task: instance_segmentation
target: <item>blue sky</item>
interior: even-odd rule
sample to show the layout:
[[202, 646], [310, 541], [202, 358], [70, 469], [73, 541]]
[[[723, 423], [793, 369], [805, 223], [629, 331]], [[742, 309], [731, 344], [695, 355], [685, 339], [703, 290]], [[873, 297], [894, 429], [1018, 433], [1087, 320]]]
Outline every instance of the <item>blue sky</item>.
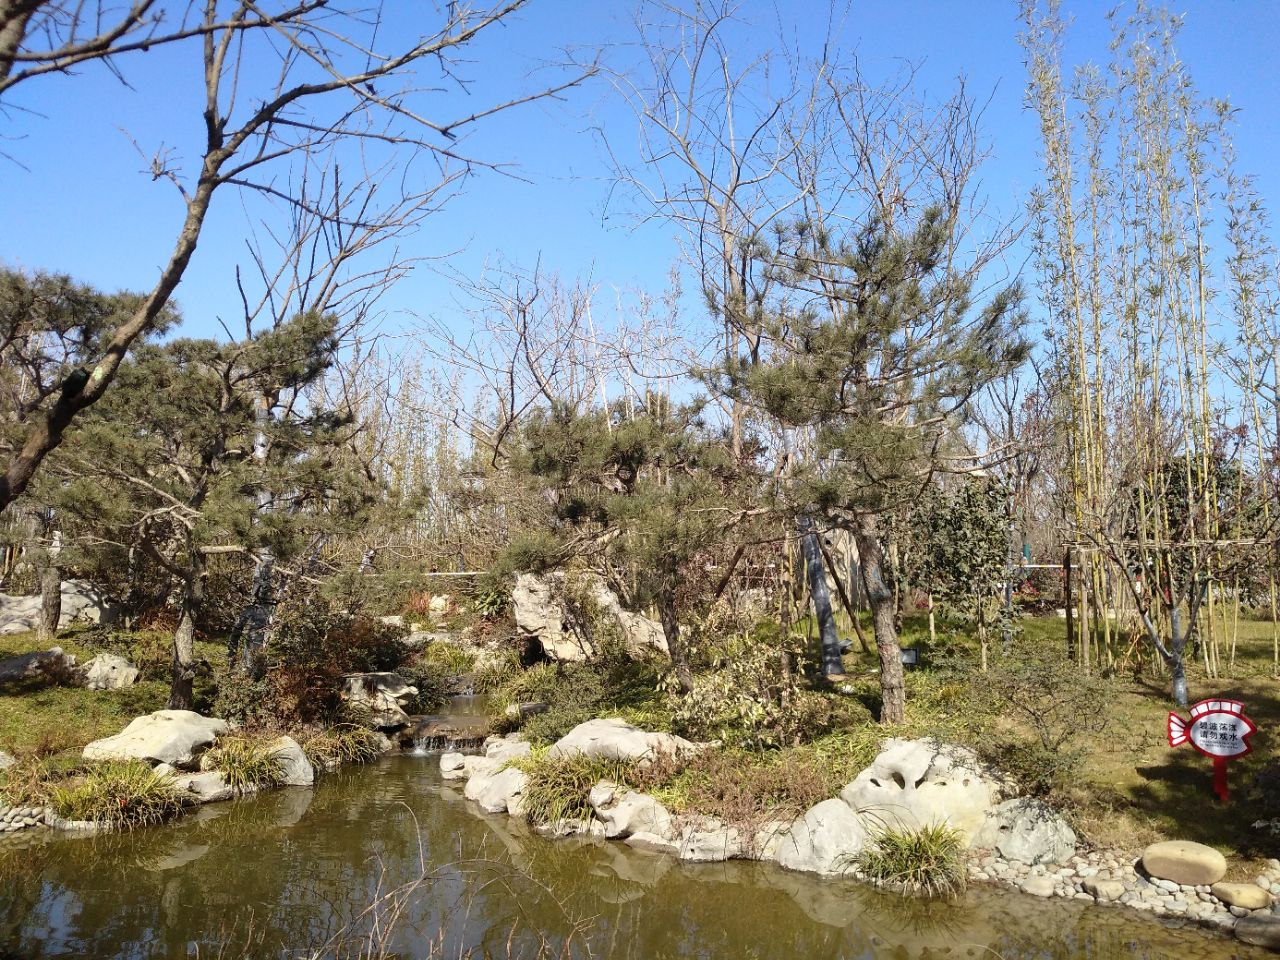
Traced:
[[[202, 135], [197, 51], [175, 49], [120, 61], [128, 88], [99, 68], [86, 68], [76, 77], [38, 80], [16, 91], [0, 131], [0, 147], [14, 159], [0, 162], [0, 259], [13, 266], [62, 271], [106, 289], [148, 289], [172, 244], [183, 211], [173, 186], [153, 181], [132, 140], [149, 153], [163, 143], [192, 163]], [[625, 203], [610, 203], [609, 170], [590, 128], [603, 127], [617, 144], [635, 144], [634, 119], [599, 83], [571, 93], [564, 103], [535, 105], [497, 119], [471, 137], [466, 146], [474, 155], [517, 164], [521, 179], [483, 174], [406, 244], [407, 252], [427, 258], [455, 251], [450, 268], [469, 275], [496, 258], [529, 268], [536, 261], [568, 278], [589, 275], [604, 288], [639, 286], [660, 292], [677, 249], [672, 228], [656, 223], [638, 224]], [[1007, 215], [1019, 212], [1037, 176], [1037, 124], [1022, 104], [1024, 76], [1012, 1], [853, 0], [841, 36], [871, 76], [891, 71], [899, 58], [920, 62], [922, 87], [944, 97], [962, 73], [974, 93], [991, 96], [983, 127], [995, 151], [982, 176], [992, 203]], [[1241, 110], [1237, 139], [1242, 168], [1255, 173], [1263, 197], [1279, 197], [1280, 89], [1272, 57], [1280, 45], [1279, 9], [1271, 3], [1186, 0], [1173, 6], [1187, 15], [1178, 48], [1203, 93], [1230, 97]], [[561, 48], [613, 47], [606, 55], [625, 64], [633, 37], [631, 0], [539, 0], [474, 52], [475, 101], [491, 91], [530, 89], [549, 74], [539, 64], [558, 59]], [[218, 317], [234, 320], [240, 311], [233, 284], [235, 264], [244, 262], [244, 210], [232, 190], [217, 196], [210, 224], [177, 295], [188, 335], [218, 335]], [[781, 31], [803, 46], [816, 44], [825, 32], [827, 4], [799, 0], [789, 4], [744, 2], [741, 16], [755, 25], [752, 42], [765, 43]], [[449, 319], [456, 311], [456, 294], [446, 276], [420, 268], [384, 299], [385, 330], [401, 329], [415, 312]], [[1074, 49], [1098, 58], [1106, 57], [1105, 3], [1068, 1]]]

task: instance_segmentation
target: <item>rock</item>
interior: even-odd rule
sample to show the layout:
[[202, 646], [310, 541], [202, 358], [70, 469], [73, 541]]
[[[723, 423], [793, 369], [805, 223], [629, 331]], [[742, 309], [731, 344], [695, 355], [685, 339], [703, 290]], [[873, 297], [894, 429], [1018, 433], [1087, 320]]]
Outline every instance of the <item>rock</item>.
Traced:
[[779, 864], [789, 869], [838, 876], [850, 869], [856, 856], [867, 843], [867, 832], [862, 821], [843, 800], [831, 799], [816, 804], [780, 838], [777, 845], [776, 859]]
[[411, 721], [403, 708], [417, 696], [418, 690], [410, 685], [398, 674], [391, 672], [378, 672], [348, 675], [344, 677], [341, 694], [344, 700], [352, 704], [369, 710], [374, 725], [383, 728], [403, 727]]
[[1235, 937], [1243, 943], [1265, 947], [1274, 950], [1280, 950], [1280, 916], [1273, 914], [1251, 914], [1236, 921], [1234, 931]]
[[109, 653], [103, 653], [94, 657], [83, 666], [81, 673], [83, 686], [91, 690], [113, 690], [122, 689], [132, 685], [138, 680], [140, 673], [138, 667], [125, 658]]
[[532, 748], [531, 744], [518, 734], [511, 734], [506, 737], [489, 737], [484, 743], [485, 758], [505, 761], [530, 756]]
[[966, 748], [945, 744], [929, 739], [911, 741], [890, 739], [872, 764], [841, 791], [840, 798], [854, 810], [877, 819], [889, 826], [917, 829], [935, 823], [944, 823], [960, 831], [967, 844], [971, 842], [992, 810], [999, 793], [999, 786], [988, 778], [974, 753]]
[[504, 709], [504, 716], [513, 720], [522, 721], [530, 717], [547, 712], [549, 704], [534, 702], [530, 703], [510, 704]]
[[1019, 885], [1019, 889], [1024, 893], [1034, 896], [1047, 898], [1053, 896], [1055, 889], [1055, 881], [1053, 877], [1045, 876], [1032, 876], [1027, 878]]
[[665, 837], [673, 835], [672, 819], [665, 807], [652, 796], [628, 790], [622, 797], [611, 796], [609, 802], [593, 808], [604, 827], [604, 835], [608, 838], [625, 838], [636, 832], [643, 832]]
[[[91, 584], [81, 580], [65, 580], [61, 586], [61, 611], [59, 621], [59, 629], [78, 621], [101, 623], [111, 623], [116, 617], [118, 611]], [[12, 595], [0, 594], [0, 636], [36, 630], [40, 625], [42, 600], [39, 595]]]
[[1027, 864], [1057, 864], [1068, 860], [1075, 853], [1076, 835], [1066, 822], [1044, 803], [1033, 798], [1017, 798], [1005, 801], [994, 808], [973, 839], [973, 846], [997, 851], [1005, 860]]
[[0, 686], [11, 684], [35, 681], [52, 684], [70, 682], [75, 679], [76, 656], [64, 654], [61, 648], [56, 646], [46, 651], [34, 651], [0, 660]]
[[1104, 880], [1093, 878], [1086, 878], [1083, 882], [1083, 891], [1101, 901], [1116, 901], [1124, 894], [1126, 889], [1123, 883], [1117, 880]]
[[554, 839], [560, 839], [576, 836], [583, 836], [595, 838], [603, 838], [603, 825], [595, 820], [587, 818], [568, 818], [534, 826], [534, 832], [540, 835]]
[[1166, 879], [1178, 884], [1196, 885], [1218, 883], [1226, 873], [1227, 863], [1223, 855], [1213, 848], [1195, 842], [1174, 840], [1155, 843], [1145, 849], [1141, 858], [1142, 868], [1152, 877]]
[[527, 775], [522, 771], [513, 767], [507, 767], [491, 773], [475, 773], [469, 780], [463, 793], [469, 799], [475, 801], [482, 810], [489, 813], [506, 812], [513, 799], [522, 794], [527, 784]]
[[1238, 907], [1249, 911], [1262, 909], [1271, 906], [1272, 898], [1270, 894], [1253, 884], [1219, 882], [1212, 885], [1211, 890], [1212, 895], [1230, 907]]
[[298, 786], [309, 786], [314, 783], [315, 771], [302, 748], [295, 740], [287, 736], [283, 736], [272, 742], [273, 754], [280, 763], [281, 767], [283, 785]]
[[643, 831], [639, 831], [630, 835], [624, 842], [635, 849], [648, 852], [678, 855], [682, 846], [679, 841], [655, 834]]
[[176, 775], [173, 779], [177, 788], [191, 795], [198, 803], [210, 803], [231, 799], [234, 794], [232, 787], [227, 784], [222, 774], [216, 771], [207, 771], [202, 773]]
[[0, 750], [0, 770], [8, 769], [16, 764], [17, 760], [5, 751]]
[[692, 862], [718, 862], [743, 856], [745, 852], [745, 845], [738, 830], [716, 822], [697, 825], [688, 825], [681, 831], [678, 855], [681, 860]]
[[227, 723], [221, 719], [204, 717], [192, 711], [180, 710], [160, 710], [150, 714], [136, 718], [119, 734], [90, 743], [83, 750], [83, 757], [89, 760], [142, 759], [152, 763], [167, 763], [180, 769], [192, 766], [200, 754], [229, 729]]
[[466, 757], [460, 753], [444, 753], [440, 759], [440, 767], [443, 778], [447, 780], [460, 779], [466, 777], [465, 768]]
[[[554, 573], [546, 576], [523, 573], [518, 575], [512, 593], [512, 608], [517, 627], [524, 635], [536, 638], [548, 655], [558, 660], [573, 661], [585, 660], [594, 652], [578, 633], [563, 628], [566, 617], [564, 598], [565, 578], [563, 573]], [[582, 575], [576, 586], [588, 595], [601, 616], [613, 622], [627, 647], [634, 653], [653, 648], [666, 653], [665, 636], [659, 623], [641, 614], [625, 610], [617, 597], [597, 574]]]
[[618, 718], [589, 720], [577, 726], [553, 745], [546, 755], [552, 759], [581, 755], [616, 760], [644, 760], [665, 753], [677, 755], [697, 751], [697, 745], [672, 734], [646, 732]]

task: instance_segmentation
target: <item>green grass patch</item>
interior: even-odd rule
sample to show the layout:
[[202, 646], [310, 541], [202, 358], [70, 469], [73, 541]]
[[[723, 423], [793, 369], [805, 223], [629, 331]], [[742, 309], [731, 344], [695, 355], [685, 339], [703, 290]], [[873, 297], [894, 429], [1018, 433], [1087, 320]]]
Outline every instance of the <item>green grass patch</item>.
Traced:
[[522, 799], [528, 820], [535, 824], [553, 823], [559, 820], [591, 817], [592, 812], [588, 799], [589, 791], [601, 780], [638, 788], [640, 770], [634, 762], [613, 760], [579, 755], [555, 759], [548, 758], [544, 749], [509, 764], [523, 770], [528, 778]]
[[354, 724], [340, 724], [328, 729], [314, 733], [301, 739], [300, 744], [305, 754], [315, 769], [320, 770], [332, 769], [343, 763], [369, 763], [382, 756], [382, 738], [376, 731]]
[[854, 861], [868, 879], [885, 886], [897, 887], [905, 893], [921, 893], [928, 896], [957, 896], [964, 888], [966, 879], [964, 838], [960, 831], [942, 824], [932, 824], [916, 830], [889, 828], [881, 829]]
[[169, 777], [157, 773], [146, 763], [139, 761], [112, 762], [91, 765], [83, 774], [50, 789], [50, 801], [57, 814], [69, 820], [90, 821], [111, 826], [116, 829], [127, 829], [163, 822], [176, 816], [184, 809], [184, 803]]
[[265, 789], [280, 785], [284, 777], [283, 763], [270, 741], [242, 736], [222, 737], [202, 758], [201, 768], [218, 771], [232, 789], [241, 790], [257, 788]]

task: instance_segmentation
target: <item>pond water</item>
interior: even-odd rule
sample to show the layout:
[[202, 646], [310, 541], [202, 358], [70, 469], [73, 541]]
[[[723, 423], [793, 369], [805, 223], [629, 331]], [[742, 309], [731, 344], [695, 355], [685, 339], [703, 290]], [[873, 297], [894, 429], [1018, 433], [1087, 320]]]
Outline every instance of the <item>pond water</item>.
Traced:
[[846, 881], [825, 881], [757, 863], [683, 864], [614, 843], [542, 840], [512, 818], [483, 816], [439, 775], [437, 757], [404, 755], [329, 775], [314, 789], [295, 788], [208, 807], [174, 825], [123, 834], [75, 838], [36, 830], [0, 845], [0, 958], [87, 958], [300, 957], [329, 940], [346, 946], [327, 955], [360, 955], [356, 934], [372, 932], [385, 957], [504, 957], [701, 958], [708, 960], [974, 957], [1038, 960], [1193, 957], [1209, 960], [1271, 956], [1191, 927], [1178, 928], [1119, 909], [1037, 899], [995, 889], [972, 889], [957, 903], [903, 901]]

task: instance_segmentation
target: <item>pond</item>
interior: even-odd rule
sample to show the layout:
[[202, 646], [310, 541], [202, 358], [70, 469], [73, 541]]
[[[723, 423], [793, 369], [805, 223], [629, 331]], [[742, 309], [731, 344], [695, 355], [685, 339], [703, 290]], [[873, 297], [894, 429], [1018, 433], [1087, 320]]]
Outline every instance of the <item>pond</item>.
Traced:
[[344, 945], [327, 954], [356, 956], [373, 941], [375, 956], [459, 958], [472, 949], [475, 957], [703, 958], [707, 960], [975, 957], [1029, 958], [1260, 958], [1270, 955], [1188, 926], [1180, 928], [1120, 909], [1067, 901], [1046, 901], [987, 887], [972, 889], [957, 903], [905, 901], [844, 881], [825, 881], [756, 863], [684, 864], [614, 843], [544, 840], [510, 817], [480, 815], [455, 786], [441, 781], [436, 756], [397, 755], [365, 768], [347, 767], [311, 789], [295, 788], [204, 808], [178, 824], [122, 834], [75, 838], [34, 830], [0, 847], [0, 958], [175, 958], [302, 957], [325, 943]]

